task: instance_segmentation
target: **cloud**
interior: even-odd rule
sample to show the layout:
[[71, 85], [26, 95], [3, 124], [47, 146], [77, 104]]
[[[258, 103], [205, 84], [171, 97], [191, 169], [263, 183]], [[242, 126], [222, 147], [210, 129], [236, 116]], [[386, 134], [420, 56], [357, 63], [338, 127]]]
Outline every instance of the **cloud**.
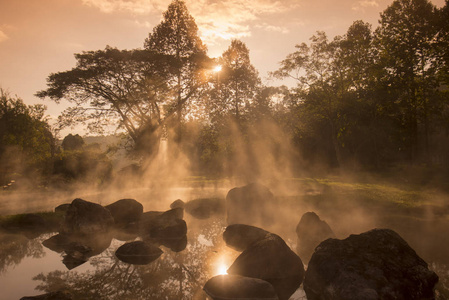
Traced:
[[368, 8], [379, 7], [379, 2], [378, 4], [377, 0], [360, 0], [362, 1], [358, 1], [352, 5], [352, 10], [359, 11], [363, 11], [363, 12]]
[[267, 31], [274, 32], [283, 33], [281, 34], [286, 34], [290, 32], [288, 28], [284, 27], [271, 25], [266, 23], [262, 23], [264, 24], [259, 24], [255, 26], [258, 28], [260, 28]]
[[[251, 35], [251, 27], [252, 23], [258, 20], [263, 16], [278, 14], [292, 9], [298, 6], [298, 0], [252, 0], [250, 3], [246, 0], [186, 0], [187, 7], [192, 15], [195, 19], [204, 42], [210, 45], [215, 43], [221, 39], [227, 40], [235, 38], [239, 38]], [[81, 0], [86, 5], [96, 7], [101, 11], [105, 13], [126, 12], [143, 15], [156, 12], [160, 13], [166, 10], [171, 1], [169, 0]], [[257, 27], [272, 31], [285, 32], [286, 29], [269, 24], [257, 25]]]
[[0, 31], [0, 42], [2, 42], [10, 38], [1, 30]]

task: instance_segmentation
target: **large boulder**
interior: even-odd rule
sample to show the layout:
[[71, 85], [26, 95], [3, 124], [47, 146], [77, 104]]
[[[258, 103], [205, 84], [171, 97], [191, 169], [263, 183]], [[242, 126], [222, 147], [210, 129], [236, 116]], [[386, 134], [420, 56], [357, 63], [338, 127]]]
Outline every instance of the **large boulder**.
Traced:
[[78, 199], [73, 200], [65, 215], [65, 218], [61, 226], [60, 233], [67, 234], [94, 235], [108, 232], [114, 223], [114, 220], [110, 212], [101, 205], [77, 198]]
[[176, 252], [184, 250], [187, 244], [187, 227], [186, 223], [183, 219], [183, 208], [175, 208], [164, 212], [148, 212], [144, 213], [141, 222], [141, 232], [144, 239], [154, 243], [158, 243], [167, 247]]
[[248, 248], [241, 253], [227, 271], [228, 274], [262, 279], [272, 284], [280, 300], [287, 300], [295, 292], [302, 282], [304, 275], [304, 267], [301, 260], [288, 246], [283, 239], [273, 233], [267, 235], [264, 239], [258, 241], [248, 246]]
[[278, 300], [277, 295], [272, 285], [266, 281], [259, 279], [246, 277], [235, 275], [219, 275], [208, 280], [203, 288], [207, 295], [214, 300], [251, 299], [263, 299]]
[[335, 234], [327, 223], [319, 218], [320, 217], [313, 212], [306, 212], [302, 217], [296, 228], [296, 233], [298, 238], [297, 249], [298, 254], [304, 262], [308, 262], [313, 254], [315, 248], [323, 241], [329, 238], [334, 238]]
[[226, 198], [227, 224], [246, 224], [264, 227], [273, 224], [275, 215], [273, 211], [274, 207], [274, 196], [268, 188], [258, 183], [251, 183], [251, 184], [241, 187], [234, 188], [229, 191]]
[[123, 245], [118, 248], [115, 253], [116, 257], [122, 261], [131, 264], [139, 265], [143, 265], [148, 264], [160, 257], [163, 252], [157, 246], [141, 241], [133, 241], [135, 242], [130, 242]]
[[366, 299], [364, 300], [392, 299], [403, 300], [434, 299], [434, 287], [438, 280], [438, 276], [428, 269], [427, 263], [419, 257], [413, 249], [394, 231], [387, 229], [375, 229], [359, 235], [352, 235], [343, 240], [329, 239], [321, 243], [316, 249], [309, 263], [304, 282], [304, 289], [309, 300], [328, 299], [347, 300]]
[[138, 223], [143, 213], [143, 205], [137, 201], [133, 199], [121, 199], [104, 207], [111, 212], [111, 214], [115, 221], [115, 225], [119, 227], [123, 227], [131, 223]]
[[239, 251], [243, 251], [247, 249], [250, 245], [256, 242], [265, 238], [269, 233], [269, 232], [257, 227], [249, 225], [241, 224], [233, 224], [228, 226], [227, 226], [223, 234], [223, 238], [227, 246], [235, 250]]
[[201, 199], [196, 199], [189, 201], [185, 204], [185, 209], [187, 213], [194, 217], [198, 219], [207, 219], [215, 215], [219, 215], [224, 213], [224, 201], [219, 198], [199, 198]]

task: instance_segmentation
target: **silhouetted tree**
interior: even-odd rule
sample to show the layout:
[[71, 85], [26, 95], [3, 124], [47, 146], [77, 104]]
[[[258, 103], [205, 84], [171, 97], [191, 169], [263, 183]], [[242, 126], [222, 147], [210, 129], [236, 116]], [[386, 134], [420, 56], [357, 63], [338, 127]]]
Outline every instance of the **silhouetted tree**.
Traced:
[[[425, 157], [428, 157], [429, 149], [429, 139], [431, 127], [431, 116], [439, 106], [436, 96], [436, 92], [439, 85], [436, 77], [437, 71], [436, 60], [437, 22], [436, 7], [427, 0], [396, 0], [381, 14], [380, 25], [376, 30], [377, 48], [380, 54], [381, 63], [386, 73], [390, 87], [390, 91], [396, 94], [397, 112], [402, 124], [404, 141], [403, 146], [408, 152], [409, 160], [414, 161], [418, 158], [419, 146], [423, 145]], [[419, 139], [420, 124], [423, 128], [423, 143]]]
[[187, 112], [187, 104], [199, 100], [202, 89], [207, 84], [206, 75], [210, 68], [210, 61], [206, 55], [207, 49], [198, 35], [198, 28], [193, 17], [189, 13], [184, 1], [180, 0], [173, 0], [166, 11], [163, 15], [163, 19], [160, 24], [156, 26], [145, 41], [145, 49], [163, 55], [170, 57], [174, 62], [167, 74], [166, 84], [168, 89], [172, 93], [165, 93], [165, 100], [166, 104], [164, 112], [168, 114], [176, 112], [177, 120], [177, 138], [181, 139], [182, 134], [181, 131], [183, 119], [183, 115]]
[[75, 135], [69, 134], [63, 140], [61, 145], [64, 150], [64, 151], [79, 150], [83, 147], [84, 143], [84, 141], [82, 137], [78, 134]]

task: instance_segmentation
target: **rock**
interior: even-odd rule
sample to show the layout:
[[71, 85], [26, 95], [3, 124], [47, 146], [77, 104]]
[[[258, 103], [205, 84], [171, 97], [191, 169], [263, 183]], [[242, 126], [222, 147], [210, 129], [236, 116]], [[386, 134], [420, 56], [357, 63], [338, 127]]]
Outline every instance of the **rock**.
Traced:
[[297, 253], [301, 258], [304, 262], [308, 262], [312, 255], [315, 248], [323, 241], [329, 238], [334, 238], [335, 236], [332, 230], [328, 224], [324, 221], [319, 218], [314, 212], [306, 212], [302, 217], [296, 228], [296, 232], [298, 239]]
[[241, 187], [231, 189], [228, 193], [226, 197], [227, 222], [229, 225], [234, 224], [245, 224], [264, 227], [271, 225], [274, 221], [274, 196], [268, 188], [258, 183], [251, 183], [251, 184]]
[[69, 255], [65, 255], [63, 258], [63, 264], [68, 268], [66, 269], [71, 270], [83, 264], [88, 261], [88, 258], [84, 255], [80, 253], [73, 253]]
[[104, 207], [111, 212], [111, 214], [115, 221], [115, 225], [119, 227], [123, 227], [131, 223], [135, 223], [139, 222], [141, 217], [143, 213], [143, 205], [137, 201], [133, 199], [121, 199]]
[[108, 232], [112, 225], [114, 224], [114, 220], [110, 212], [101, 205], [80, 199], [74, 199], [72, 202], [68, 210], [66, 211], [65, 218], [61, 226], [60, 233], [69, 234], [94, 235]]
[[227, 227], [223, 234], [223, 238], [227, 246], [241, 252], [248, 248], [252, 244], [260, 240], [265, 238], [269, 233], [269, 232], [257, 227], [243, 224], [235, 224], [227, 226]]
[[143, 215], [141, 222], [142, 229], [144, 237], [151, 238], [180, 238], [187, 233], [187, 228], [186, 224], [184, 220], [182, 220], [183, 214], [183, 209], [179, 208], [175, 208], [164, 212], [148, 212]]
[[394, 231], [387, 229], [375, 229], [359, 235], [352, 235], [343, 240], [329, 239], [321, 243], [316, 249], [309, 263], [304, 282], [304, 289], [309, 300], [328, 299], [343, 299], [347, 300], [358, 299], [395, 299], [399, 300], [434, 299], [434, 288], [438, 280], [438, 276], [428, 269], [427, 263], [419, 257], [413, 249]]
[[224, 213], [224, 202], [219, 198], [202, 198], [200, 199], [195, 199], [190, 201], [185, 204], [185, 209], [187, 213], [198, 219], [207, 219], [214, 215], [218, 215]]
[[63, 291], [58, 291], [56, 292], [51, 292], [49, 293], [36, 296], [33, 296], [23, 297], [19, 300], [72, 300], [73, 298], [69, 292]]
[[277, 300], [278, 298], [272, 285], [266, 281], [259, 279], [246, 277], [235, 275], [220, 275], [212, 278], [207, 281], [203, 289], [207, 294], [210, 297], [214, 300], [250, 299], [266, 299]]
[[56, 207], [55, 207], [54, 211], [56, 212], [65, 213], [68, 209], [70, 207], [70, 203], [65, 203], [60, 205]]
[[135, 242], [126, 243], [117, 249], [115, 253], [116, 257], [122, 261], [131, 264], [139, 265], [143, 265], [148, 264], [160, 257], [161, 254], [163, 253], [161, 249], [151, 244], [140, 241], [133, 241]]
[[257, 278], [267, 281], [272, 284], [280, 300], [287, 300], [296, 290], [302, 282], [304, 275], [304, 267], [301, 260], [287, 245], [280, 236], [270, 233], [263, 239], [249, 245], [248, 248], [241, 253], [226, 272], [231, 275], [239, 275], [248, 277]]
[[176, 208], [184, 208], [185, 206], [184, 200], [183, 202], [181, 199], [178, 199], [174, 201], [170, 206], [171, 209]]
[[69, 237], [70, 236], [59, 234], [57, 234], [42, 242], [43, 245], [51, 250], [56, 252], [59, 253], [63, 252], [65, 248], [69, 247], [67, 246], [72, 242]]

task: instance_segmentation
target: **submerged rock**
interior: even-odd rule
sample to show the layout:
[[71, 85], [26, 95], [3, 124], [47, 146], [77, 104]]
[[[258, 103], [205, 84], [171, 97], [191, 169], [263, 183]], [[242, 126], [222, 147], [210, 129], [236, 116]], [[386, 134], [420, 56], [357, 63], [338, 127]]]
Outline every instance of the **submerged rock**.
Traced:
[[160, 257], [161, 254], [163, 253], [161, 249], [151, 244], [141, 241], [136, 241], [127, 243], [118, 248], [115, 253], [116, 257], [122, 261], [131, 264], [139, 265], [143, 265], [148, 264]]
[[304, 267], [301, 260], [288, 246], [282, 238], [270, 232], [265, 238], [253, 243], [239, 255], [227, 271], [230, 275], [239, 275], [247, 277], [258, 278], [267, 281], [272, 284], [280, 300], [287, 300], [296, 290], [302, 282], [304, 275]]
[[241, 252], [248, 248], [252, 244], [264, 238], [270, 233], [258, 227], [242, 224], [234, 224], [226, 227], [226, 229], [223, 234], [223, 238], [227, 246]]
[[143, 213], [143, 205], [137, 201], [133, 199], [121, 199], [104, 207], [111, 212], [111, 214], [114, 219], [116, 226], [121, 227], [125, 226], [131, 223], [135, 223], [139, 222], [141, 217]]
[[245, 224], [265, 227], [267, 225], [271, 225], [274, 221], [275, 216], [273, 211], [274, 205], [274, 196], [268, 188], [258, 183], [251, 183], [251, 184], [241, 187], [234, 188], [229, 191], [226, 197], [227, 223], [229, 224]]
[[114, 223], [114, 220], [110, 212], [101, 205], [83, 200], [78, 198], [78, 199], [73, 200], [70, 206], [66, 212], [64, 221], [61, 226], [60, 233], [69, 234], [75, 234], [88, 235], [99, 234], [108, 232], [111, 227]]
[[199, 199], [195, 199], [187, 202], [184, 207], [187, 213], [198, 219], [208, 219], [214, 215], [218, 215], [224, 213], [224, 201], [219, 198], [203, 198]]
[[343, 240], [329, 239], [321, 243], [316, 249], [309, 263], [304, 282], [304, 289], [309, 300], [334, 299], [349, 300], [364, 299], [368, 300], [381, 299], [413, 300], [424, 299], [434, 299], [434, 288], [438, 280], [438, 276], [428, 269], [427, 263], [419, 257], [413, 249], [394, 231], [387, 229], [375, 229], [359, 235], [352, 235]]
[[306, 212], [302, 217], [296, 228], [296, 232], [298, 239], [297, 253], [301, 258], [305, 262], [309, 261], [313, 253], [315, 248], [323, 241], [329, 238], [334, 238], [335, 235], [329, 225], [324, 221], [320, 219], [318, 215], [313, 212]]
[[266, 281], [259, 279], [246, 277], [235, 275], [219, 275], [208, 280], [203, 288], [207, 295], [214, 300], [251, 299], [266, 299], [277, 300], [278, 298], [272, 285]]

